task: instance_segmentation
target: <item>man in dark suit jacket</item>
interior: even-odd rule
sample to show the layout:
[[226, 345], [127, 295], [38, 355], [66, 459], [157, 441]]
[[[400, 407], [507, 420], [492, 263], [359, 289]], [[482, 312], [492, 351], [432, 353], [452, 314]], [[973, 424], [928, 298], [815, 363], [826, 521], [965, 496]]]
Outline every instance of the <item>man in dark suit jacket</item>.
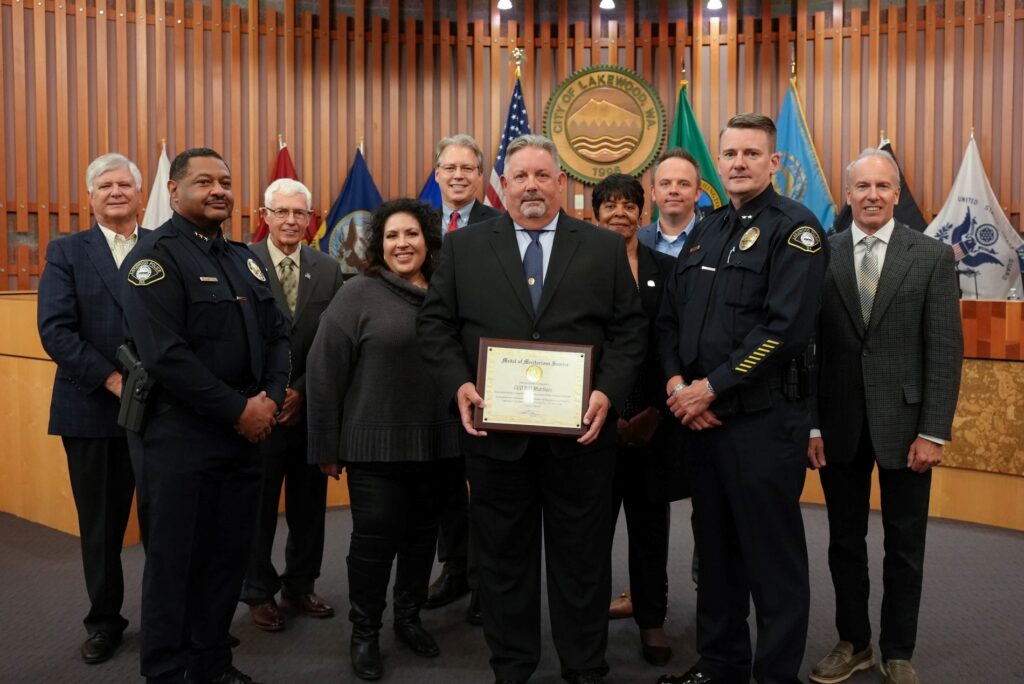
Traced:
[[828, 509], [830, 529], [829, 562], [836, 594], [836, 622], [840, 640], [832, 652], [813, 668], [809, 677], [815, 682], [839, 682], [874, 663], [868, 608], [867, 528], [872, 469], [878, 465], [885, 547], [880, 645], [881, 668], [887, 684], [919, 682], [910, 661], [915, 647], [932, 467], [941, 461], [943, 443], [949, 439], [958, 396], [963, 347], [954, 259], [950, 247], [894, 221], [893, 214], [899, 195], [899, 172], [895, 161], [884, 151], [868, 149], [848, 167], [846, 191], [854, 222], [852, 229], [831, 237], [832, 255], [823, 288], [820, 321], [821, 379], [818, 394], [818, 433], [813, 431], [808, 453], [812, 466], [819, 469]]
[[[278, 425], [259, 446], [264, 465], [260, 510], [241, 598], [249, 607], [255, 626], [268, 632], [285, 629], [286, 619], [274, 596], [280, 590], [284, 602], [303, 614], [320, 618], [332, 617], [335, 609], [313, 591], [315, 580], [319, 577], [323, 552], [327, 480], [317, 467], [306, 462], [306, 424], [303, 403], [306, 392], [306, 357], [323, 313], [344, 280], [337, 260], [301, 244], [311, 215], [311, 192], [301, 183], [291, 179], [278, 179], [266, 189], [263, 213], [269, 228], [269, 239], [249, 246], [263, 264], [279, 308], [289, 320], [291, 371], [285, 400], [278, 417]], [[279, 575], [271, 560], [282, 482], [285, 486], [286, 516], [289, 533], [285, 551], [285, 571]]]
[[124, 586], [120, 555], [135, 485], [124, 429], [116, 424], [123, 378], [115, 361], [116, 348], [124, 342], [119, 266], [138, 238], [137, 216], [140, 206], [141, 175], [135, 164], [120, 154], [106, 154], [91, 162], [85, 175], [89, 201], [97, 222], [92, 228], [52, 242], [47, 247], [46, 266], [40, 279], [38, 295], [38, 327], [43, 346], [57, 365], [51, 404], [49, 434], [60, 435], [67, 454], [70, 479], [79, 520], [84, 569], [91, 606], [84, 623], [90, 636], [80, 650], [86, 663], [101, 663], [112, 656], [129, 621], [120, 615]]
[[[452, 231], [499, 216], [502, 212], [475, 200], [482, 181], [483, 158], [482, 153], [474, 138], [464, 133], [444, 138], [438, 142], [435, 160], [435, 177], [442, 196], [442, 225], [445, 235]], [[438, 559], [443, 565], [442, 572], [431, 585], [424, 608], [431, 609], [447, 605], [469, 592], [471, 583], [476, 586], [475, 563], [467, 563], [470, 553], [469, 549], [468, 498], [464, 466], [452, 470], [452, 479], [445, 493], [439, 520], [437, 549]], [[475, 592], [466, 615], [472, 624], [480, 624], [478, 597]]]
[[[543, 520], [552, 631], [565, 679], [574, 683], [599, 682], [606, 672], [607, 604], [610, 597], [610, 550], [616, 414], [611, 406], [623, 406], [645, 354], [646, 324], [621, 237], [571, 218], [559, 210], [566, 177], [558, 167], [558, 151], [548, 138], [524, 135], [508, 145], [503, 183], [510, 213], [449, 236], [444, 243], [441, 263], [434, 275], [418, 323], [422, 352], [432, 369], [443, 397], [455, 398], [465, 431], [462, 441], [471, 489], [471, 524], [480, 562], [480, 598], [485, 636], [492, 652], [491, 665], [499, 682], [526, 682], [539, 663], [541, 525]], [[594, 366], [582, 437], [577, 438], [474, 430], [472, 411], [484, 403], [474, 385], [480, 337], [592, 345]]]

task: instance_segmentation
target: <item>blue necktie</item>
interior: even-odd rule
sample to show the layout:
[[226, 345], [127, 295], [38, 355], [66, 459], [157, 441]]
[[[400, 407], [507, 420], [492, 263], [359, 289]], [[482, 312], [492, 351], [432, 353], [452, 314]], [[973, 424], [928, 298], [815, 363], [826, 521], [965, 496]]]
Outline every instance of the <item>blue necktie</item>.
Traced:
[[525, 251], [523, 263], [529, 291], [535, 313], [538, 311], [542, 293], [543, 281], [543, 249], [539, 241], [542, 230], [526, 230], [527, 235], [532, 239]]

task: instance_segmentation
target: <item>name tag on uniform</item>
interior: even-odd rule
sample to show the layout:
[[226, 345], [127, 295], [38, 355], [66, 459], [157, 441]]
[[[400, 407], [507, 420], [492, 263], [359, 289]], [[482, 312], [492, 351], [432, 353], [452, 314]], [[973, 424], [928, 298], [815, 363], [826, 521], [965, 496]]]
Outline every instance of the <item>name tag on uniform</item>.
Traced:
[[200, 276], [199, 278], [200, 282], [214, 283], [219, 282], [219, 278], [212, 276]]
[[716, 270], [715, 268], [707, 266], [702, 266], [702, 270], [706, 271], [715, 272]]

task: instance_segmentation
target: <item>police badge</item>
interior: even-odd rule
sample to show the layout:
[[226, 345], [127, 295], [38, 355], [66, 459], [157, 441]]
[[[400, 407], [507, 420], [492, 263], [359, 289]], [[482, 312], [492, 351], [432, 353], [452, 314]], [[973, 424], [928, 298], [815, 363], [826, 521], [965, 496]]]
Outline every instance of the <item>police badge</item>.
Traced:
[[760, 230], [755, 226], [746, 230], [739, 241], [739, 247], [740, 251], [746, 251], [755, 244], [760, 234]]
[[262, 282], [266, 282], [266, 277], [262, 271], [253, 258], [249, 258], [247, 261], [247, 265], [250, 271], [256, 278]]

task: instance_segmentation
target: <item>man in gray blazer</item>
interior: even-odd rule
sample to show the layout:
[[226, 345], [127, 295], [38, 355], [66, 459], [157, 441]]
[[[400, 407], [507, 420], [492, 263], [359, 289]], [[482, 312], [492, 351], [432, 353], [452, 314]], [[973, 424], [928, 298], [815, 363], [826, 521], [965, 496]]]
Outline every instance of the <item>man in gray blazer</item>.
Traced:
[[[306, 392], [306, 357], [319, 324], [320, 317], [344, 281], [338, 261], [301, 243], [311, 216], [311, 193], [303, 184], [291, 179], [278, 179], [266, 189], [263, 213], [270, 230], [267, 240], [249, 246], [265, 267], [277, 304], [290, 322], [291, 371], [285, 399], [277, 419], [278, 423], [268, 439], [259, 444], [264, 464], [261, 506], [241, 598], [249, 607], [255, 626], [266, 631], [280, 631], [286, 627], [285, 617], [274, 597], [280, 589], [283, 601], [299, 613], [319, 618], [332, 617], [335, 609], [313, 591], [323, 556], [327, 480], [317, 466], [306, 463], [306, 423], [303, 403]], [[278, 505], [282, 484], [286, 487], [286, 518], [289, 534], [285, 550], [285, 570], [279, 576], [270, 559], [277, 522]]]
[[828, 510], [830, 530], [829, 563], [836, 594], [836, 619], [839, 641], [834, 650], [812, 668], [809, 679], [824, 684], [839, 682], [874, 664], [868, 609], [869, 586], [866, 539], [872, 470], [878, 465], [884, 535], [883, 596], [879, 643], [882, 673], [887, 684], [918, 683], [911, 660], [916, 640], [932, 467], [941, 462], [944, 442], [949, 440], [958, 396], [963, 347], [958, 291], [952, 249], [893, 220], [900, 184], [897, 164], [887, 152], [869, 148], [847, 167], [846, 195], [853, 214], [853, 228], [831, 237], [832, 257], [823, 287], [820, 326], [821, 364], [816, 423], [821, 431], [812, 430], [808, 453], [812, 467], [819, 469]]

